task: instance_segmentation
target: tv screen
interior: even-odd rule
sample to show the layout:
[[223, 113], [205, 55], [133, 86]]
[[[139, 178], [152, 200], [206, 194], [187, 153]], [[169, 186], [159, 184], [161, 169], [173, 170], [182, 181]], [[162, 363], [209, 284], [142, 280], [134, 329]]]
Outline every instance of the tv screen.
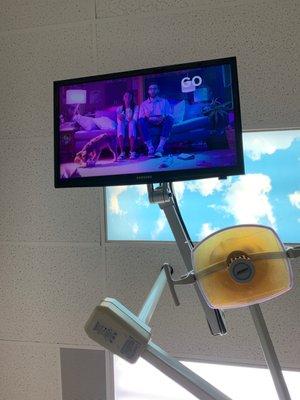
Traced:
[[241, 124], [237, 75], [236, 58], [231, 58], [197, 62], [81, 78], [54, 82], [55, 187], [91, 186], [105, 186], [160, 182], [213, 177], [222, 177], [244, 173]]

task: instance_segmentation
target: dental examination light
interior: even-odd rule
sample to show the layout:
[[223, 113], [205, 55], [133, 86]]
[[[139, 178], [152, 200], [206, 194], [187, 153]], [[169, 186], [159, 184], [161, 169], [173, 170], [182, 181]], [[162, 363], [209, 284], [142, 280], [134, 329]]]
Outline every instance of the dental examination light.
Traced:
[[89, 337], [111, 352], [132, 363], [142, 357], [201, 400], [230, 400], [227, 396], [172, 357], [152, 341], [149, 323], [167, 283], [175, 303], [178, 307], [179, 303], [175, 288], [178, 285], [192, 285], [195, 289], [206, 316], [210, 330], [213, 335], [224, 335], [226, 331], [222, 309], [236, 308], [248, 306], [269, 368], [280, 400], [290, 400], [290, 396], [259, 304], [283, 294], [292, 287], [293, 281], [290, 259], [300, 257], [300, 246], [285, 248], [274, 230], [268, 227], [257, 225], [240, 225], [221, 230], [207, 237], [194, 248], [181, 216], [171, 182], [159, 184], [155, 189], [152, 184], [148, 184], [148, 195], [151, 203], [157, 203], [166, 215], [187, 270], [187, 274], [178, 279], [173, 279], [173, 269], [167, 262], [163, 265], [158, 277], [147, 297], [140, 312], [137, 316], [117, 300], [112, 298], [105, 298], [94, 310], [85, 326], [85, 331]]
[[292, 272], [288, 256], [282, 243], [274, 230], [268, 227], [256, 225], [241, 225], [221, 230], [205, 238], [193, 251], [194, 263], [194, 277], [200, 283], [201, 289], [210, 307], [225, 309], [253, 305], [274, 298], [290, 289], [292, 285]]

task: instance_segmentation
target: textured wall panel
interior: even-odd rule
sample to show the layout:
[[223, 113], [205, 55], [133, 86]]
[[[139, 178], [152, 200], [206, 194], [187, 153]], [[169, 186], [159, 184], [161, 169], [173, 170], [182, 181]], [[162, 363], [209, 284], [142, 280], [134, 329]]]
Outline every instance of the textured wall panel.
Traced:
[[[124, 1], [120, 0], [96, 0], [97, 9], [97, 18], [101, 19], [106, 17], [123, 16], [143, 14], [150, 14], [171, 13], [175, 10], [181, 10], [190, 9], [191, 14], [193, 9], [198, 8], [200, 4], [202, 8], [209, 8], [220, 7], [220, 2], [217, 0], [195, 0], [153, 0], [149, 1], [139, 0], [128, 0]], [[222, 6], [225, 7], [230, 3], [242, 3], [247, 0], [222, 0]]]
[[147, 67], [231, 56], [237, 56], [238, 62], [243, 128], [249, 130], [300, 126], [299, 113], [299, 103], [296, 98], [296, 88], [299, 83], [299, 51], [296, 46], [297, 37], [299, 37], [298, 23], [299, 7], [294, 1], [283, 2], [277, 1], [268, 2], [242, 2], [238, 7], [232, 3], [225, 7], [201, 8], [200, 4], [192, 10], [171, 11], [167, 14], [154, 13], [150, 16], [124, 16], [119, 18], [98, 20], [97, 27], [98, 64], [99, 73]]
[[0, 240], [23, 241], [49, 241], [72, 242], [100, 242], [100, 200], [99, 189], [95, 188], [67, 189], [54, 189], [53, 145], [52, 141], [34, 139], [30, 141], [22, 139], [20, 140], [0, 140], [0, 155], [2, 162], [1, 175], [1, 186], [5, 188], [0, 197], [0, 215], [1, 221]]
[[[231, 310], [226, 312], [226, 318], [229, 334], [224, 337], [214, 337], [210, 334], [205, 317], [192, 288], [184, 287], [178, 287], [178, 293], [181, 303], [180, 307], [174, 307], [170, 293], [166, 290], [151, 323], [153, 330], [153, 339], [175, 355], [190, 358], [220, 362], [237, 362], [253, 364], [264, 364], [263, 358], [254, 326], [248, 309]], [[106, 255], [108, 271], [107, 294], [119, 299], [130, 308], [137, 312], [141, 306], [157, 275], [163, 262], [168, 261], [174, 266], [178, 276], [184, 271], [181, 267], [180, 257], [174, 245], [168, 244], [136, 244], [111, 244], [106, 246]], [[263, 305], [263, 309], [279, 357], [284, 366], [300, 369], [300, 345], [298, 307], [300, 296], [299, 284], [300, 280], [299, 265], [298, 262], [297, 277], [298, 287], [289, 293], [274, 301]], [[294, 346], [288, 346], [292, 339]]]
[[1, 0], [0, 31], [7, 31], [17, 29], [31, 28], [35, 26], [39, 26], [60, 24], [73, 23], [90, 19], [94, 11], [94, 0], [53, 0], [49, 1], [45, 0]]
[[27, 340], [48, 343], [92, 344], [85, 333], [83, 327], [93, 309], [105, 294], [105, 271], [103, 253], [100, 248], [89, 246], [54, 246], [48, 245], [40, 246], [16, 245], [2, 243], [0, 249], [1, 255], [0, 274], [1, 278], [0, 317], [0, 338], [8, 340]]
[[1, 400], [39, 400], [43, 399], [48, 400], [61, 400], [61, 385], [59, 357], [59, 349], [55, 346], [43, 345], [35, 343], [28, 343], [8, 342], [0, 342], [0, 389], [0, 396]]
[[95, 60], [93, 48], [93, 26], [89, 23], [79, 23], [65, 27], [50, 27], [46, 29], [34, 29], [23, 32], [13, 32], [0, 35], [0, 64], [2, 81], [1, 88], [0, 106], [1, 112], [0, 117], [1, 137], [11, 138], [30, 137], [53, 137], [53, 81], [95, 74]]
[[106, 384], [106, 360], [105, 351], [101, 350], [68, 348], [60, 348], [61, 370], [62, 394], [62, 400], [111, 400], [107, 397]]

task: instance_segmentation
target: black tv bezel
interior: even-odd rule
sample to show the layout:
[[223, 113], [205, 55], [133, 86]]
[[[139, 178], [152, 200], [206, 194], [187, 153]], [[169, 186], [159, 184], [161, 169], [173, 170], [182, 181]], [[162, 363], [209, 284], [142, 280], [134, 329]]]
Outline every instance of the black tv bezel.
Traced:
[[[217, 177], [222, 178], [233, 175], [240, 175], [245, 173], [242, 140], [242, 130], [239, 93], [237, 69], [236, 57], [230, 57], [218, 59], [194, 62], [127, 71], [57, 81], [53, 82], [54, 96], [54, 183], [55, 188], [80, 187], [97, 187], [130, 185], [162, 182], [179, 181]], [[59, 90], [60, 86], [121, 78], [133, 76], [160, 73], [187, 69], [220, 65], [229, 64], [231, 69], [233, 98], [235, 114], [235, 134], [237, 154], [237, 164], [233, 166], [213, 168], [204, 168], [184, 170], [161, 171], [136, 174], [125, 174], [93, 177], [73, 178], [64, 179], [60, 178], [60, 161], [59, 112], [60, 108], [59, 99]]]

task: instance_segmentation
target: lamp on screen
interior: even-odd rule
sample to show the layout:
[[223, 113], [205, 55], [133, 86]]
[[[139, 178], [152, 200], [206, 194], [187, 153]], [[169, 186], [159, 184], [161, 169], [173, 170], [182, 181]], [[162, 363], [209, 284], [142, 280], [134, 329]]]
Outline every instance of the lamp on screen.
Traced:
[[72, 89], [66, 91], [66, 103], [67, 105], [78, 104], [86, 104], [86, 90]]

